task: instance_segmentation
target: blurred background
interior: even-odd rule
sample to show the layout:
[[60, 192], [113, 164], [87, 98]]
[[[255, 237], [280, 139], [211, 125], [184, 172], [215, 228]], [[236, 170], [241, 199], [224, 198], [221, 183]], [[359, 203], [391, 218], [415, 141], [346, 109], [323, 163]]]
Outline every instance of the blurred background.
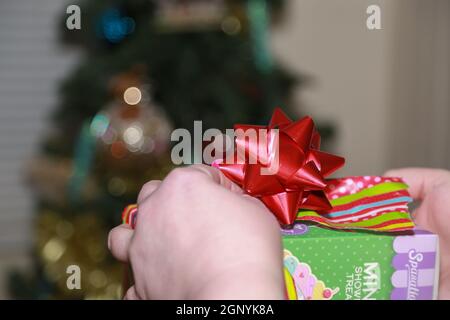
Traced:
[[[281, 106], [292, 118], [310, 114], [315, 120], [323, 137], [323, 150], [344, 155], [347, 161], [339, 175], [381, 174], [389, 168], [404, 166], [450, 167], [450, 0], [175, 0], [89, 0], [68, 2], [57, 0], [0, 0], [0, 298], [63, 299], [120, 298], [123, 267], [109, 256], [106, 246], [107, 230], [120, 222], [121, 211], [126, 204], [133, 203], [144, 181], [163, 177], [172, 167], [170, 160], [170, 132], [174, 127], [192, 129], [194, 120], [203, 120], [204, 127], [229, 128], [235, 123], [267, 123], [274, 106]], [[82, 270], [81, 290], [68, 290], [66, 267], [77, 264]], [[381, 30], [369, 30], [366, 24], [370, 4], [381, 8]], [[81, 10], [81, 29], [69, 30], [68, 26], [75, 26], [70, 5], [78, 5]]]

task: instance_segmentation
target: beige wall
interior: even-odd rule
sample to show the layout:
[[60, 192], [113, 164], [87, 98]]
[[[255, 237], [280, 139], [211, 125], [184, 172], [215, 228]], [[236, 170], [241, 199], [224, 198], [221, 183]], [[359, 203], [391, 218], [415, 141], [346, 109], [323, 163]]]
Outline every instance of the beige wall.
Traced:
[[391, 70], [390, 85], [390, 132], [388, 161], [393, 166], [413, 165], [450, 168], [450, 0], [396, 0], [395, 34], [392, 49], [392, 58], [389, 62]]
[[[441, 53], [439, 64], [430, 62], [436, 60], [441, 48], [436, 45], [443, 42], [435, 39], [435, 34], [439, 29], [442, 37], [449, 37], [448, 13], [442, 14], [448, 7], [449, 0], [427, 0], [289, 0], [285, 20], [273, 31], [272, 44], [277, 58], [287, 66], [299, 72], [306, 72], [316, 79], [310, 87], [301, 89], [295, 99], [302, 104], [301, 114], [309, 114], [318, 120], [335, 121], [338, 131], [334, 151], [346, 156], [347, 164], [339, 175], [379, 174], [393, 166], [417, 165], [430, 166], [445, 166], [450, 158], [445, 143], [449, 144], [448, 111], [448, 72], [436, 73], [440, 66], [444, 68], [450, 56]], [[380, 5], [382, 12], [382, 30], [369, 31], [366, 27], [366, 8], [372, 4]], [[433, 155], [423, 157], [423, 151], [428, 141], [438, 139], [443, 146], [432, 148]], [[423, 135], [417, 134], [418, 120], [425, 111], [430, 120], [420, 122]], [[431, 85], [426, 79], [440, 78], [439, 91], [435, 84]], [[439, 12], [444, 23], [439, 26], [434, 15]], [[424, 108], [431, 109], [433, 103], [438, 104], [431, 115]], [[422, 104], [410, 105], [419, 98]], [[428, 32], [421, 32], [424, 27], [419, 21], [425, 24]], [[435, 130], [437, 120], [441, 131]], [[421, 148], [413, 150], [419, 144]], [[423, 79], [424, 74], [429, 78]], [[430, 43], [431, 36], [434, 40]]]

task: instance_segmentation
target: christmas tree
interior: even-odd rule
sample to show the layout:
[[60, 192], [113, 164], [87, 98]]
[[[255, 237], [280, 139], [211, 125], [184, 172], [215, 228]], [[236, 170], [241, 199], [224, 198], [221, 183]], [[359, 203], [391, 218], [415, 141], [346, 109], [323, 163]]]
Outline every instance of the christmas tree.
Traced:
[[[290, 91], [301, 79], [286, 72], [273, 61], [268, 44], [269, 27], [280, 17], [283, 0], [199, 0], [195, 1], [98, 0], [78, 2], [82, 15], [82, 30], [69, 30], [64, 27], [61, 37], [64, 44], [82, 48], [84, 53], [79, 64], [61, 85], [60, 102], [52, 116], [49, 133], [43, 140], [41, 152], [29, 167], [29, 179], [37, 198], [35, 219], [36, 231], [33, 250], [34, 274], [11, 273], [10, 290], [14, 298], [120, 298], [123, 266], [112, 259], [106, 247], [108, 231], [120, 222], [121, 211], [129, 203], [134, 203], [139, 190], [146, 181], [163, 177], [172, 167], [170, 159], [170, 133], [172, 128], [192, 128], [194, 120], [203, 120], [203, 128], [230, 128], [236, 123], [266, 123], [275, 106], [288, 107]], [[81, 289], [72, 290], [67, 286], [68, 266], [78, 266], [81, 271]], [[62, 14], [61, 23], [65, 25], [66, 14]]]

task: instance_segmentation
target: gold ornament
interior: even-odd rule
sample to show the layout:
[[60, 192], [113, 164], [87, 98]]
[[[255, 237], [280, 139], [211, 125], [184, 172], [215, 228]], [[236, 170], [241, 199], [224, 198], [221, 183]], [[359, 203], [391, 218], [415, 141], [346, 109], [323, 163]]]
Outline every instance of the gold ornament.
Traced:
[[[67, 216], [55, 211], [45, 210], [38, 215], [37, 232], [37, 249], [46, 277], [55, 284], [58, 290], [53, 298], [62, 299], [80, 298], [89, 299], [120, 299], [122, 295], [122, 284], [124, 266], [111, 257], [107, 248], [107, 238], [108, 230], [93, 212], [78, 212]], [[67, 268], [72, 265], [79, 266], [81, 273], [81, 290], [70, 290], [67, 285]]]
[[160, 176], [159, 172], [171, 162], [169, 157], [170, 149], [170, 138], [172, 126], [168, 118], [162, 109], [154, 103], [148, 92], [148, 86], [143, 79], [142, 69], [136, 69], [118, 76], [113, 82], [112, 91], [115, 98], [113, 102], [94, 117], [91, 126], [91, 133], [97, 137], [97, 161], [96, 174], [110, 194], [114, 196], [131, 196], [136, 195], [143, 183], [153, 178], [142, 174], [149, 171]]

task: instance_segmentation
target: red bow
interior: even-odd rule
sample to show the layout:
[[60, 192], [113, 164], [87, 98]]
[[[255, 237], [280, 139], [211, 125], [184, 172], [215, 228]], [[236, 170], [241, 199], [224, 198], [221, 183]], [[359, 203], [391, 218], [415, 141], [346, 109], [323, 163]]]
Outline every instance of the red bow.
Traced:
[[[327, 184], [324, 178], [343, 166], [345, 160], [341, 157], [319, 151], [320, 137], [314, 126], [313, 120], [309, 117], [293, 122], [278, 108], [274, 112], [268, 126], [235, 125], [235, 144], [237, 148], [234, 155], [234, 163], [228, 165], [225, 160], [214, 163], [227, 177], [236, 183], [249, 194], [260, 199], [276, 216], [282, 225], [288, 225], [293, 224], [300, 208], [319, 211], [331, 209], [331, 205], [324, 192]], [[257, 139], [246, 139], [246, 135], [236, 135], [238, 129], [245, 131], [252, 129], [256, 133]], [[245, 161], [237, 161], [240, 157], [239, 148], [245, 151]], [[268, 170], [275, 167], [279, 168], [272, 174], [262, 174], [263, 170]], [[253, 162], [246, 160], [252, 157], [257, 159]], [[278, 160], [278, 166], [274, 163]]]

